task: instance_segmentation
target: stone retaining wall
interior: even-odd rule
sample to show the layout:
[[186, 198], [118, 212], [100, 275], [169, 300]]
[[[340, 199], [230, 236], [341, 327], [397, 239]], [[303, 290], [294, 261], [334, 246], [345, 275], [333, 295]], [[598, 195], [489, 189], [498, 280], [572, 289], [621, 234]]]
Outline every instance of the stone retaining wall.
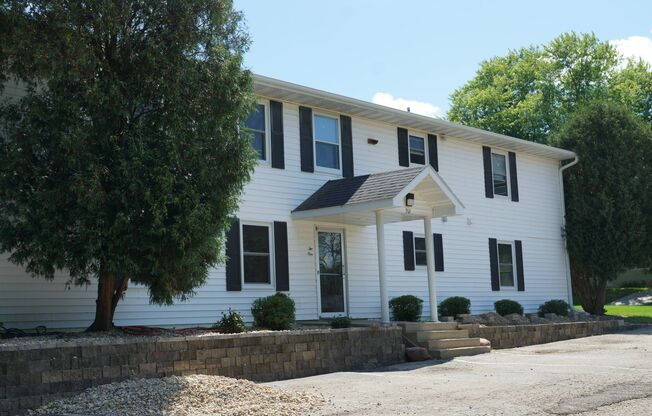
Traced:
[[469, 336], [483, 338], [490, 340], [493, 349], [499, 349], [526, 346], [597, 335], [620, 331], [624, 326], [624, 322], [620, 320], [608, 320], [606, 321], [571, 322], [563, 323], [522, 325], [496, 326], [482, 326], [475, 324], [461, 325], [461, 327], [469, 330]]
[[16, 415], [61, 397], [73, 395], [89, 387], [132, 378], [161, 377], [174, 375], [213, 374], [259, 381], [270, 381], [338, 371], [360, 370], [404, 361], [404, 348], [399, 327], [380, 328], [355, 328], [336, 330], [311, 330], [280, 332], [263, 332], [244, 334], [141, 339], [135, 341], [128, 338], [98, 342], [83, 339], [57, 344], [8, 348], [0, 346], [0, 416]]

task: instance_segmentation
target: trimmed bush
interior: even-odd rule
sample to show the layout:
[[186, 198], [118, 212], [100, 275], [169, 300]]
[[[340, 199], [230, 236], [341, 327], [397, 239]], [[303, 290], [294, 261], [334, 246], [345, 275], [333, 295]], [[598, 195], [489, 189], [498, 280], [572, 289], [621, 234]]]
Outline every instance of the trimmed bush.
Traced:
[[267, 297], [257, 299], [253, 302], [251, 310], [254, 318], [254, 325], [259, 328], [264, 328], [272, 330], [287, 330], [291, 328], [295, 321], [295, 302], [284, 293], [279, 292], [275, 294]]
[[515, 313], [523, 316], [524, 311], [522, 306], [518, 302], [508, 299], [504, 299], [494, 302], [495, 310], [499, 315], [503, 316]]
[[330, 328], [335, 329], [347, 328], [351, 327], [351, 320], [349, 317], [345, 316], [340, 316], [333, 318], [330, 323]]
[[459, 296], [454, 296], [446, 299], [441, 302], [439, 306], [441, 316], [450, 316], [454, 317], [461, 314], [470, 314], [471, 301], [467, 298]]
[[539, 306], [538, 311], [539, 316], [543, 317], [547, 313], [554, 313], [559, 316], [568, 316], [569, 311], [570, 307], [566, 301], [559, 299], [554, 300], [550, 300], [545, 302]]
[[403, 295], [390, 300], [389, 304], [392, 314], [393, 320], [398, 321], [410, 321], [414, 322], [418, 321], [422, 313], [422, 309], [423, 301], [415, 296], [411, 295]]
[[237, 311], [233, 311], [229, 308], [228, 314], [222, 313], [222, 317], [219, 322], [214, 325], [214, 328], [218, 329], [222, 333], [228, 334], [245, 332], [246, 328], [243, 316], [239, 313]]

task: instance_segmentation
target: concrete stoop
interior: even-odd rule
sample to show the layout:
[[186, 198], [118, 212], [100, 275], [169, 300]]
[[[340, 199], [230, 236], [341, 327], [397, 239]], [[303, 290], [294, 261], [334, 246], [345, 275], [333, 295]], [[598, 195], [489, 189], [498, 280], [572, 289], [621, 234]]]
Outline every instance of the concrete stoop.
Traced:
[[483, 345], [480, 338], [469, 338], [468, 330], [464, 329], [458, 329], [458, 324], [454, 322], [449, 323], [427, 322], [398, 322], [398, 324], [403, 330], [403, 335], [411, 342], [427, 349], [433, 358], [440, 359], [450, 359], [455, 357], [475, 355], [490, 352], [492, 347]]

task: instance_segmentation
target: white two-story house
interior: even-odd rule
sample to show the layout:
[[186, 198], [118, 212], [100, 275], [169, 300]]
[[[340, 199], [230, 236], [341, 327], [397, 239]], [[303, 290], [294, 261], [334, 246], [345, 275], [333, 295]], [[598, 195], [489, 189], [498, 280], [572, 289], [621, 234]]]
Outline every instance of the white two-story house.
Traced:
[[[228, 263], [211, 271], [207, 282], [191, 299], [168, 306], [150, 305], [146, 288], [131, 285], [116, 311], [115, 325], [193, 325], [214, 323], [229, 308], [243, 313], [249, 320], [252, 300], [282, 290], [296, 301], [298, 321], [345, 315], [356, 318], [389, 320], [388, 300], [408, 293], [424, 300], [424, 319], [437, 319], [434, 303], [451, 296], [465, 296], [471, 300], [473, 313], [491, 311], [496, 300], [508, 298], [518, 301], [530, 312], [549, 299], [571, 300], [570, 275], [562, 233], [563, 215], [562, 165], [576, 158], [573, 152], [501, 135], [257, 75], [254, 88], [259, 97], [258, 110], [247, 121], [260, 161], [245, 191], [227, 240]], [[64, 271], [53, 281], [31, 278], [20, 268], [2, 258], [0, 262], [0, 322], [13, 327], [85, 328], [93, 319], [96, 290], [95, 286], [66, 288]]]

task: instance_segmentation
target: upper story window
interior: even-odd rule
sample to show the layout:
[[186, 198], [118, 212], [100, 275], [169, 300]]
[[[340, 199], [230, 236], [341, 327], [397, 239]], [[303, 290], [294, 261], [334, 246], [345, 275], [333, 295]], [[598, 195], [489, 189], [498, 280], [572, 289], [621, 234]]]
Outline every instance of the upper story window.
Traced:
[[427, 264], [426, 243], [424, 237], [416, 237], [415, 235], [414, 241], [415, 264], [419, 266], [426, 266]]
[[249, 224], [242, 224], [242, 258], [243, 282], [247, 284], [271, 284], [271, 234], [269, 225]]
[[507, 159], [505, 154], [497, 153], [492, 152], [491, 156], [492, 166], [493, 181], [494, 195], [508, 196], [509, 192], [508, 185], [508, 178]]
[[267, 124], [266, 105], [262, 103], [258, 103], [255, 111], [250, 114], [246, 122], [245, 126], [251, 133], [251, 142], [253, 147], [256, 151], [260, 160], [267, 161]]
[[425, 139], [422, 137], [411, 135], [409, 137], [409, 148], [410, 164], [420, 164], [425, 165]]
[[315, 161], [318, 167], [335, 170], [340, 170], [340, 139], [339, 134], [338, 119], [333, 117], [317, 114], [313, 116], [314, 122]]
[[513, 252], [513, 245], [510, 243], [502, 243], [498, 243], [498, 253], [499, 279], [501, 288], [512, 288], [515, 286]]

